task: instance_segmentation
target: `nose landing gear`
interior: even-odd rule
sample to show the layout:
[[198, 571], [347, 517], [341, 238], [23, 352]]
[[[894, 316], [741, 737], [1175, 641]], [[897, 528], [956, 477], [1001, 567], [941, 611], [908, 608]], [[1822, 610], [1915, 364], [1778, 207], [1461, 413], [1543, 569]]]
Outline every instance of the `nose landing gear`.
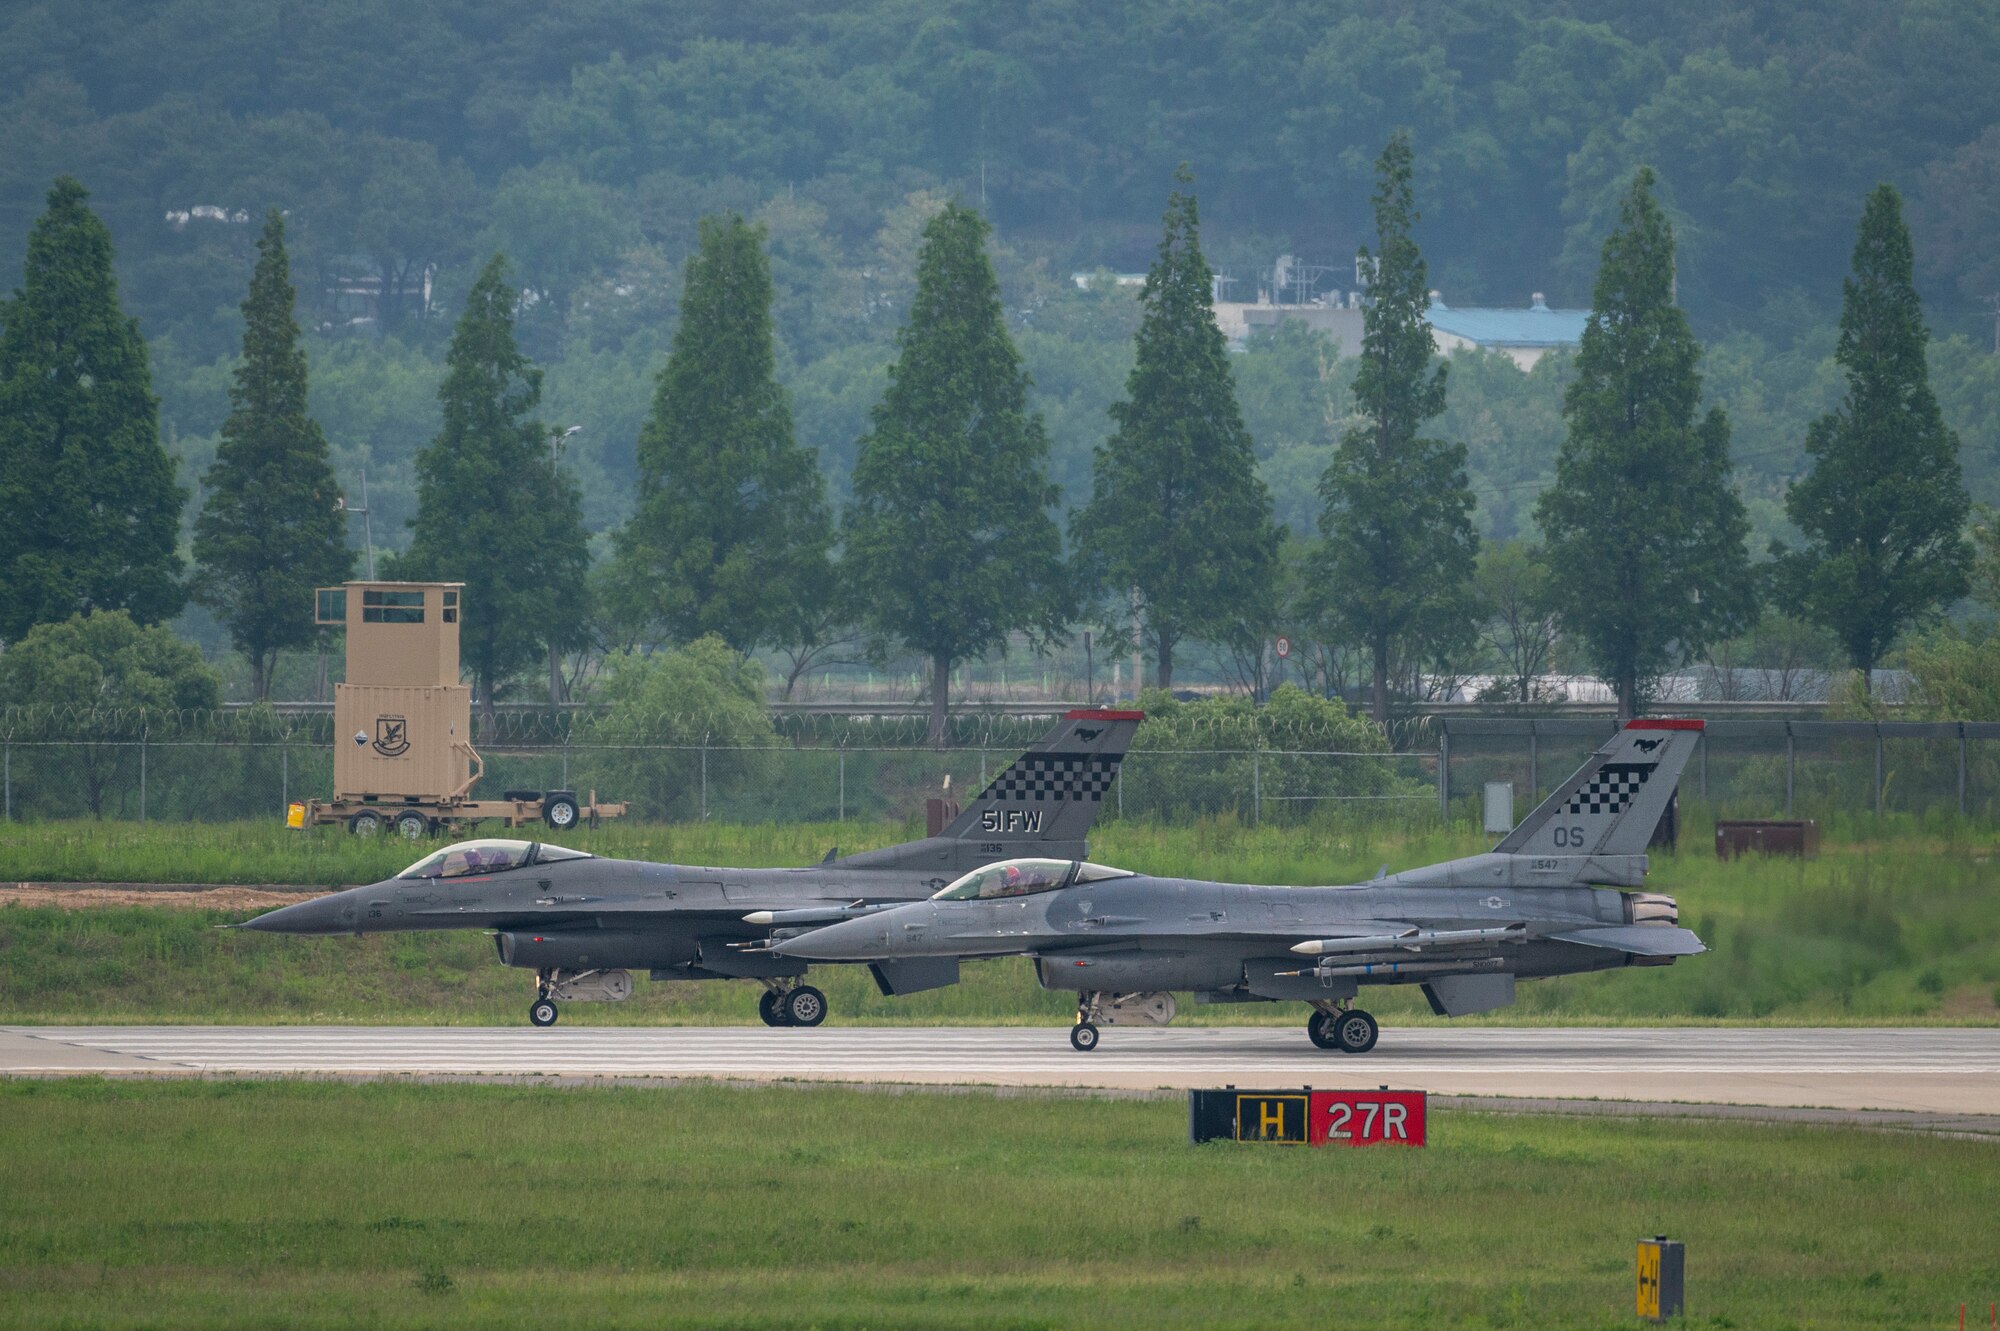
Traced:
[[557, 1022], [559, 1014], [557, 1006], [550, 996], [550, 976], [546, 971], [538, 975], [536, 997], [529, 1010], [529, 1019], [532, 1025], [539, 1028], [551, 1027]]

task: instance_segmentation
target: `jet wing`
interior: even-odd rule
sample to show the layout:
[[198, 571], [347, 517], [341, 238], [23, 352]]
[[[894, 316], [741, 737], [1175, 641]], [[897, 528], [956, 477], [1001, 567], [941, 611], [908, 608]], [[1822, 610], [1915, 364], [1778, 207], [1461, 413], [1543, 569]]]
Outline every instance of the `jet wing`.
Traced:
[[1580, 928], [1548, 935], [1549, 939], [1617, 950], [1637, 955], [1674, 957], [1696, 955], [1707, 951], [1706, 947], [1691, 930], [1657, 924]]

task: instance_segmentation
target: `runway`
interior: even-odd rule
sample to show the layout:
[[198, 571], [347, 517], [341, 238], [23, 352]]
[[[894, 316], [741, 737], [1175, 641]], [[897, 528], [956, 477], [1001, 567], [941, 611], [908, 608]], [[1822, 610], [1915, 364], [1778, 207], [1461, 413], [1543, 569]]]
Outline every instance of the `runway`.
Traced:
[[2000, 1114], [2000, 1029], [1487, 1028], [1385, 1030], [1375, 1052], [1357, 1057], [1316, 1051], [1299, 1030], [1264, 1028], [1107, 1028], [1097, 1052], [1076, 1054], [1061, 1028], [701, 1028], [141, 1027], [50, 1027], [0, 1027], [0, 1075], [252, 1073], [256, 1074], [602, 1076], [1152, 1089], [1234, 1085], [1392, 1086], [1455, 1095], [1628, 1100], [1915, 1111], [1939, 1114]]

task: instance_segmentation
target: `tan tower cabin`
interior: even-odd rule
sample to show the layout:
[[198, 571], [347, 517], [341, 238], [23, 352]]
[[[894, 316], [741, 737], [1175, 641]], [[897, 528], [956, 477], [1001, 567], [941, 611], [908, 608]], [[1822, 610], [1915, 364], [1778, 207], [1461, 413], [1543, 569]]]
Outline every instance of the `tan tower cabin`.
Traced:
[[293, 804], [287, 818], [293, 827], [340, 822], [356, 833], [375, 834], [387, 827], [413, 838], [497, 817], [510, 827], [543, 820], [558, 831], [624, 813], [624, 804], [580, 803], [574, 791], [509, 791], [499, 800], [474, 800], [470, 794], [484, 767], [472, 743], [470, 689], [460, 681], [460, 606], [463, 583], [358, 581], [316, 590], [315, 624], [345, 629], [346, 680], [334, 687], [334, 794], [330, 800]]

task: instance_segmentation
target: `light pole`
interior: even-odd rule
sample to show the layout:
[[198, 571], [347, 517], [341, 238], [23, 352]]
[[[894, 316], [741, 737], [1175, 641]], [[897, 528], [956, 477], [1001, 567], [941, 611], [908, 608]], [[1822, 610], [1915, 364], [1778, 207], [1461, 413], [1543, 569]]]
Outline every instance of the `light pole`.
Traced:
[[579, 425], [573, 425], [566, 428], [550, 427], [549, 431], [551, 446], [551, 466], [552, 474], [556, 469], [559, 456], [568, 438], [581, 431], [583, 427]]

